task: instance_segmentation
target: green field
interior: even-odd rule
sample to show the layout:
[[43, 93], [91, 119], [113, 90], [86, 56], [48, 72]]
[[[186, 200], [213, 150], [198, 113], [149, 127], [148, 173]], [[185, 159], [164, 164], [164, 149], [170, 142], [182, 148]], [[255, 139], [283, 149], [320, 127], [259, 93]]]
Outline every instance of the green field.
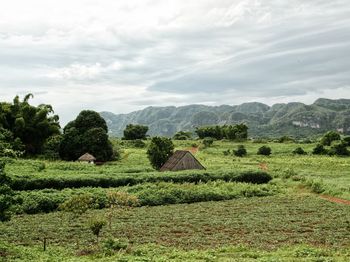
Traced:
[[[202, 171], [189, 171], [158, 173], [151, 168], [146, 155], [146, 150], [120, 144], [122, 160], [100, 166], [56, 161], [6, 159], [6, 172], [17, 184], [17, 193], [22, 202], [17, 204], [14, 210], [16, 214], [11, 221], [0, 224], [0, 261], [78, 261], [91, 260], [112, 261], [318, 261], [350, 261], [350, 206], [330, 202], [319, 197], [323, 194], [350, 200], [350, 158], [306, 155], [301, 156], [293, 155], [291, 151], [300, 146], [310, 153], [315, 144], [268, 143], [272, 150], [272, 156], [257, 156], [256, 151], [264, 144], [249, 142], [239, 143], [216, 141], [212, 147], [200, 149], [195, 155], [208, 170]], [[138, 196], [141, 206], [130, 210], [117, 212], [110, 227], [104, 226], [99, 245], [87, 225], [91, 217], [106, 217], [106, 194], [110, 191], [123, 191]], [[89, 193], [96, 203], [95, 209], [73, 219], [72, 214], [56, 210], [59, 205], [71, 197], [83, 193]], [[248, 174], [270, 174], [273, 178], [269, 183], [254, 184], [242, 183], [241, 179]], [[244, 144], [249, 154], [242, 158], [224, 154], [223, 151], [236, 149], [239, 144]], [[190, 149], [196, 141], [175, 141], [176, 149]], [[112, 239], [122, 247], [112, 248], [107, 242]], [[48, 240], [47, 251], [43, 251], [43, 238]]]

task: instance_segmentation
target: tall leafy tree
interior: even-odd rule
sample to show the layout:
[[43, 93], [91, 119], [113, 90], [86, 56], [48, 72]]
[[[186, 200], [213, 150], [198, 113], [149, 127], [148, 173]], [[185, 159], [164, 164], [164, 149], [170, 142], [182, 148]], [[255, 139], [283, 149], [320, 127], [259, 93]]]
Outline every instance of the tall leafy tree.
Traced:
[[159, 170], [165, 163], [173, 153], [174, 149], [174, 145], [171, 139], [163, 137], [153, 137], [147, 151], [147, 154], [152, 166], [156, 169]]
[[87, 152], [94, 155], [98, 161], [107, 161], [115, 159], [112, 145], [108, 138], [108, 129], [105, 121], [97, 112], [89, 110], [84, 110], [79, 114], [75, 120], [68, 123], [64, 129], [63, 137], [60, 146], [59, 153], [61, 158], [65, 160], [77, 160], [82, 155]]
[[44, 144], [47, 139], [52, 136], [60, 133], [59, 117], [55, 115], [51, 105], [44, 104], [37, 106], [30, 105], [29, 100], [34, 96], [31, 94], [27, 94], [22, 101], [18, 96], [15, 97], [12, 104], [8, 103], [0, 103], [0, 126], [12, 133], [14, 140], [17, 138], [23, 143], [26, 154], [31, 155], [41, 153]]

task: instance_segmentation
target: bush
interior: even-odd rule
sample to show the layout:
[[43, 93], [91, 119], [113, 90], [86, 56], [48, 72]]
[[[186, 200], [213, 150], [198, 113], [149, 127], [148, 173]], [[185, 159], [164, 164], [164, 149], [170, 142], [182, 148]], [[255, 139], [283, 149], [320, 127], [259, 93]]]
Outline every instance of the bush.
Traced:
[[128, 246], [128, 242], [126, 241], [121, 240], [117, 239], [109, 238], [108, 239], [102, 242], [103, 250], [107, 255], [112, 255], [117, 251], [119, 251], [127, 248]]
[[14, 193], [10, 186], [11, 184], [11, 179], [6, 175], [4, 170], [5, 166], [5, 163], [1, 161], [0, 164], [0, 222], [7, 221], [11, 219], [11, 214], [10, 210], [11, 206], [15, 203], [14, 197]]
[[326, 155], [328, 152], [329, 151], [325, 148], [324, 147], [322, 144], [317, 144], [314, 149], [313, 148], [312, 154], [317, 155]]
[[[121, 188], [121, 191], [132, 195], [138, 199], [137, 206], [149, 206], [197, 202], [206, 201], [215, 201], [232, 199], [240, 197], [265, 196], [274, 195], [278, 189], [275, 185], [265, 184], [273, 178], [265, 172], [245, 172], [236, 176], [228, 176], [222, 180], [204, 182], [178, 184], [171, 182], [147, 183]], [[77, 216], [81, 215], [89, 209], [101, 209], [109, 206], [110, 202], [107, 196], [109, 189], [95, 188], [83, 188], [74, 190], [66, 189], [59, 191], [54, 190], [34, 191], [29, 191], [21, 192], [21, 197], [23, 200], [23, 205], [18, 207], [18, 213], [22, 212], [31, 214], [45, 212], [55, 211], [58, 207], [62, 210], [63, 204], [75, 202], [75, 205], [69, 204], [67, 209], [63, 210], [71, 212]], [[89, 197], [80, 203], [78, 199], [85, 195]]]
[[335, 131], [330, 131], [326, 133], [322, 138], [320, 143], [325, 146], [329, 146], [331, 145], [333, 141], [340, 141], [341, 139], [341, 137], [339, 133]]
[[296, 155], [306, 155], [307, 154], [304, 150], [303, 148], [299, 147], [295, 149], [295, 151], [294, 149], [292, 153]]
[[127, 140], [145, 139], [146, 138], [146, 134], [149, 128], [146, 126], [140, 125], [136, 125], [131, 124], [127, 125], [124, 131], [124, 139]]
[[106, 221], [100, 218], [94, 218], [89, 220], [89, 228], [94, 235], [95, 235], [97, 239], [97, 244], [99, 241], [99, 236], [102, 229], [106, 224]]
[[[95, 175], [64, 176], [62, 177], [45, 175], [44, 177], [28, 177], [24, 176], [18, 177], [13, 177], [11, 187], [15, 190], [21, 191], [26, 190], [51, 189], [57, 189], [61, 190], [67, 188], [98, 187], [104, 188], [115, 187], [130, 186], [145, 183], [170, 182], [179, 183], [195, 183], [221, 180], [228, 181], [236, 181], [236, 178], [242, 176], [242, 174], [250, 173], [253, 171], [237, 172], [218, 172], [184, 171], [183, 172], [171, 173], [173, 172], [165, 173], [154, 173], [138, 174], [137, 176], [134, 174], [119, 174], [108, 176], [103, 176], [99, 174]], [[253, 172], [253, 173], [258, 176], [265, 173], [257, 172]], [[249, 181], [239, 181], [244, 182], [251, 182]]]
[[174, 145], [170, 138], [160, 137], [153, 137], [151, 141], [150, 145], [147, 151], [148, 159], [150, 160], [152, 167], [158, 170], [161, 168], [170, 157], [173, 153], [174, 147]]
[[257, 154], [259, 155], [263, 155], [267, 156], [271, 155], [271, 148], [267, 146], [263, 146], [259, 148]]
[[291, 137], [287, 136], [283, 136], [281, 137], [277, 140], [279, 144], [280, 143], [294, 143], [295, 141], [295, 139]]
[[347, 145], [345, 143], [341, 142], [333, 145], [328, 152], [329, 155], [345, 156], [349, 156], [350, 154], [349, 150], [347, 149]]
[[230, 149], [223, 151], [223, 154], [226, 156], [230, 155], [231, 153]]
[[212, 146], [214, 142], [214, 138], [208, 137], [207, 137], [203, 139], [203, 144], [205, 148]]
[[180, 131], [176, 133], [173, 137], [174, 140], [187, 140], [191, 139], [192, 135], [192, 134], [193, 133], [189, 132]]
[[238, 157], [243, 157], [247, 155], [247, 152], [244, 146], [243, 145], [239, 145], [237, 149], [238, 150], [233, 150], [234, 155]]
[[348, 137], [344, 137], [343, 142], [346, 146], [350, 146], [350, 136], [346, 136]]
[[146, 143], [142, 140], [141, 139], [137, 139], [132, 141], [131, 145], [136, 148], [144, 148], [146, 147]]

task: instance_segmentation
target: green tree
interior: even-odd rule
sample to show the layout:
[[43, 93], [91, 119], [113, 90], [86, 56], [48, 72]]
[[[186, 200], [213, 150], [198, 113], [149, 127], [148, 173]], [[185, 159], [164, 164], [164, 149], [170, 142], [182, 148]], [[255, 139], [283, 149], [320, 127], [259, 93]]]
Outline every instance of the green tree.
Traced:
[[247, 151], [244, 146], [245, 145], [239, 145], [237, 149], [238, 150], [233, 150], [234, 155], [238, 157], [243, 157], [247, 155]]
[[321, 144], [325, 146], [329, 146], [331, 145], [333, 141], [340, 141], [341, 139], [341, 137], [339, 133], [335, 131], [330, 131], [328, 132], [323, 136], [321, 140]]
[[148, 131], [148, 126], [138, 125], [128, 124], [124, 130], [124, 139], [127, 140], [145, 139], [146, 138], [146, 134]]
[[312, 154], [317, 155], [324, 155], [328, 153], [328, 150], [325, 148], [324, 147], [322, 144], [317, 144], [313, 150]]
[[176, 133], [173, 137], [174, 140], [188, 140], [192, 138], [192, 133], [190, 132], [180, 131]]
[[270, 147], [266, 146], [263, 146], [259, 148], [257, 154], [260, 155], [270, 156], [271, 155], [271, 151], [272, 151]]
[[[8, 142], [12, 142], [16, 140], [21, 142], [24, 146], [25, 153], [28, 155], [35, 155], [41, 153], [45, 142], [49, 137], [60, 133], [59, 117], [55, 115], [52, 106], [43, 104], [38, 106], [29, 105], [30, 98], [34, 98], [32, 94], [27, 94], [21, 102], [18, 96], [14, 97], [13, 103], [0, 103], [0, 127], [1, 127], [9, 131], [12, 135], [13, 141]], [[13, 148], [14, 150], [18, 150], [17, 148]], [[17, 143], [18, 146], [21, 143]]]
[[334, 144], [330, 149], [328, 153], [330, 155], [344, 156], [348, 156], [350, 155], [350, 151], [347, 149], [347, 145], [345, 143], [341, 142]]
[[92, 233], [96, 236], [97, 244], [99, 244], [99, 239], [100, 233], [102, 229], [106, 224], [106, 221], [101, 218], [95, 217], [97, 218], [90, 219], [89, 222], [89, 227]]
[[307, 154], [304, 150], [303, 148], [299, 147], [297, 147], [292, 153], [296, 155], [306, 155]]
[[55, 160], [60, 158], [59, 155], [59, 151], [60, 147], [63, 137], [62, 135], [57, 135], [50, 137], [45, 143], [43, 149], [43, 155], [47, 158]]
[[94, 155], [98, 161], [108, 161], [113, 160], [115, 156], [112, 145], [108, 138], [106, 121], [96, 112], [90, 110], [86, 110], [81, 112], [75, 120], [68, 123], [64, 129], [63, 137], [60, 145], [59, 152], [60, 157], [65, 160], [76, 160], [83, 154], [87, 152]]
[[7, 221], [11, 219], [11, 214], [10, 210], [11, 206], [15, 203], [14, 198], [14, 192], [11, 188], [10, 186], [11, 182], [11, 179], [6, 175], [4, 170], [5, 166], [5, 162], [0, 162], [0, 221], [2, 222]]
[[163, 137], [153, 137], [147, 151], [147, 154], [152, 166], [156, 169], [159, 170], [169, 158], [173, 153], [174, 147], [174, 145], [171, 139]]

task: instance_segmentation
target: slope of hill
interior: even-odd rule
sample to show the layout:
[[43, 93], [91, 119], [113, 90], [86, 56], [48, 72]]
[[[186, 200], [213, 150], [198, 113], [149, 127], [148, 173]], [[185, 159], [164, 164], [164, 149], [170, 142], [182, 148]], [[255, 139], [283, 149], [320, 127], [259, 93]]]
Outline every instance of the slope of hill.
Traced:
[[101, 112], [102, 117], [106, 120], [111, 134], [115, 136], [122, 136], [125, 126], [130, 123], [148, 125], [150, 135], [155, 135], [172, 136], [178, 131], [182, 130], [187, 131], [193, 131], [195, 127], [200, 126], [219, 124], [219, 125], [240, 123], [245, 122], [249, 127], [251, 137], [278, 137], [284, 135], [293, 136], [299, 138], [306, 137], [323, 133], [329, 130], [337, 130], [346, 134], [350, 134], [350, 99], [345, 99], [333, 100], [320, 98], [311, 105], [307, 105], [300, 103], [277, 104], [270, 106], [260, 103], [255, 102], [232, 106], [226, 105], [219, 106], [191, 105], [179, 107], [170, 106], [168, 107], [148, 107], [142, 110], [129, 113], [130, 114], [115, 114], [108, 112]]

